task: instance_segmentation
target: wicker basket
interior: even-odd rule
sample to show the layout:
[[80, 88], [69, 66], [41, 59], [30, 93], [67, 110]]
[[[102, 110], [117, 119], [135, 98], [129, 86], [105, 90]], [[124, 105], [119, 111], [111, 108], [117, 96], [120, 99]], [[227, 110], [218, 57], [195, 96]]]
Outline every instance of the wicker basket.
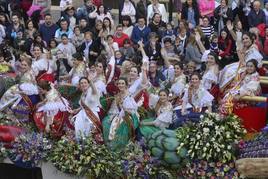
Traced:
[[243, 158], [245, 159], [240, 159], [236, 161], [236, 167], [241, 176], [249, 178], [268, 178], [268, 158]]

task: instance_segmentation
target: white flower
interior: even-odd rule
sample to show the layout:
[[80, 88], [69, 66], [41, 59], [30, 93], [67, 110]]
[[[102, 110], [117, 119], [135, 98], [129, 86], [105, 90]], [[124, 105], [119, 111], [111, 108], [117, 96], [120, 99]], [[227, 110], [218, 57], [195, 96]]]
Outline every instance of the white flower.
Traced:
[[197, 135], [197, 139], [200, 139], [202, 137], [199, 135]]
[[211, 145], [208, 143], [207, 142], [206, 147], [209, 147]]
[[204, 128], [203, 131], [205, 133], [209, 133], [210, 129], [209, 131], [209, 128]]
[[231, 148], [231, 146], [229, 144], [227, 148], [229, 151]]
[[220, 149], [218, 147], [216, 151], [219, 152], [220, 152]]
[[205, 117], [202, 115], [200, 115], [200, 119], [203, 119]]

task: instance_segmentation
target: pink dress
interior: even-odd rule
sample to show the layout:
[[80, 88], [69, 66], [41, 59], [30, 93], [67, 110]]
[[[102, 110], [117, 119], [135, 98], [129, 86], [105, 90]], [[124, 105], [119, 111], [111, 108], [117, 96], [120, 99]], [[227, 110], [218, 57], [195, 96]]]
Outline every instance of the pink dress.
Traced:
[[[207, 15], [209, 17], [213, 16], [213, 12], [215, 8], [215, 1], [213, 0], [199, 0], [198, 3], [201, 16], [203, 16]], [[208, 15], [207, 12], [210, 11], [210, 12]]]

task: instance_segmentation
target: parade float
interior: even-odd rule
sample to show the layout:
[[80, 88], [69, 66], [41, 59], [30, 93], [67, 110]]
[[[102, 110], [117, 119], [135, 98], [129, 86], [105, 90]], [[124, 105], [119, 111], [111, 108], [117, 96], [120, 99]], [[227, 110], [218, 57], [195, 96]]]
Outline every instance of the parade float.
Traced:
[[[125, 148], [120, 151], [111, 151], [106, 145], [97, 143], [92, 137], [84, 138], [80, 140], [75, 139], [73, 134], [68, 132], [60, 138], [54, 138], [48, 135], [40, 133], [34, 123], [30, 122], [21, 122], [13, 117], [3, 114], [0, 115], [0, 137], [1, 141], [0, 146], [1, 150], [0, 157], [2, 163], [10, 163], [21, 168], [31, 169], [40, 168], [44, 178], [53, 178], [57, 179], [66, 178], [172, 178], [182, 177], [189, 178], [222, 178], [226, 177], [230, 178], [251, 177], [256, 178], [263, 177], [267, 177], [267, 159], [268, 133], [265, 127], [267, 118], [267, 97], [263, 96], [255, 97], [247, 96], [240, 100], [255, 102], [256, 105], [234, 110], [234, 114], [226, 116], [222, 116], [217, 113], [211, 113], [207, 112], [200, 117], [200, 121], [196, 123], [187, 122], [181, 127], [175, 130], [161, 130], [151, 135], [147, 140], [131, 141]], [[70, 88], [62, 87], [58, 89], [64, 97], [73, 102], [72, 105], [76, 105], [80, 94], [76, 92], [75, 88]], [[261, 81], [263, 89], [263, 93], [267, 93], [268, 79], [262, 76]], [[146, 111], [142, 110], [141, 118], [147, 118]]]

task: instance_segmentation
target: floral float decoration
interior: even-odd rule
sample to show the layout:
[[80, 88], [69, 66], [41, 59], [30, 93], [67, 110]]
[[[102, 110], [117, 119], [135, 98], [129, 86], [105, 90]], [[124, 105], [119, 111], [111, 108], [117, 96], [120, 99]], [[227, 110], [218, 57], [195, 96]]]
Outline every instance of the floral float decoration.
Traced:
[[243, 177], [256, 178], [267, 178], [268, 176], [268, 126], [264, 127], [261, 132], [254, 138], [250, 140], [246, 141], [241, 141], [239, 147], [239, 158], [236, 162], [236, 167]]
[[236, 159], [236, 150], [240, 140], [242, 139], [246, 132], [246, 131], [242, 126], [240, 120], [237, 116], [232, 115], [226, 116], [220, 116], [219, 114], [206, 112], [201, 118], [199, 123], [187, 123], [176, 131], [178, 140], [182, 143], [180, 145], [177, 149], [178, 154], [187, 149], [189, 156], [190, 161], [184, 168], [181, 172], [181, 175], [187, 178], [221, 178], [225, 177], [232, 178], [239, 178], [239, 175], [237, 171], [234, 166], [234, 162]]
[[205, 112], [204, 116], [201, 116], [200, 122], [195, 124], [189, 123], [185, 125], [177, 130], [177, 139], [181, 142], [179, 147], [176, 149], [179, 154], [182, 150], [188, 149], [190, 159], [194, 160], [196, 159], [210, 161], [216, 161], [227, 162], [235, 160], [235, 156], [236, 146], [246, 133], [246, 130], [242, 126], [240, 120], [237, 116], [232, 115], [223, 117], [218, 114]]
[[52, 147], [52, 144], [50, 140], [43, 136], [43, 134], [36, 133], [32, 132], [34, 133], [26, 133], [19, 135], [21, 136], [16, 137], [15, 141], [12, 142], [8, 151], [8, 155], [11, 161], [16, 165], [20, 167], [27, 168], [33, 168], [38, 166], [42, 160], [44, 160], [47, 156]]
[[180, 168], [180, 167], [182, 163], [186, 164], [187, 162], [187, 158], [188, 154], [186, 148], [182, 146], [180, 152], [177, 153], [176, 150], [180, 146], [180, 142], [181, 141], [176, 138], [176, 132], [174, 131], [165, 129], [165, 130], [158, 131], [152, 134], [150, 138], [148, 140], [147, 146], [149, 149], [152, 155], [153, 156], [160, 160], [161, 160], [162, 164], [169, 166], [173, 168]]
[[60, 140], [56, 142], [55, 146], [53, 148], [50, 152], [50, 154], [47, 159], [58, 169], [63, 172], [66, 173], [78, 176], [87, 176], [90, 178], [106, 178], [121, 177], [122, 175], [121, 164], [116, 155], [112, 152], [107, 149], [105, 145], [101, 145], [96, 143], [92, 137], [83, 138], [81, 141], [77, 141], [72, 137], [67, 136], [63, 136]]

